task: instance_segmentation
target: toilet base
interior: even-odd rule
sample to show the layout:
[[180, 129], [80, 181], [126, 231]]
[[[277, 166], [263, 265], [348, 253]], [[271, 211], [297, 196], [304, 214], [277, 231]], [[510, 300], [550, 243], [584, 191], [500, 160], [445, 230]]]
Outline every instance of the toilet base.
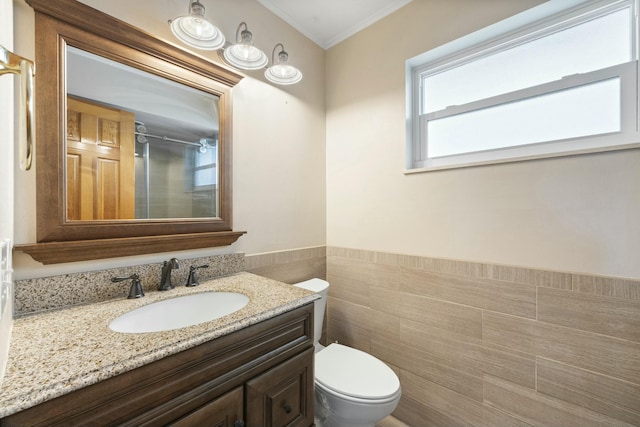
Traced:
[[394, 400], [381, 404], [372, 405], [345, 401], [334, 395], [329, 394], [315, 386], [315, 427], [375, 427], [376, 423], [391, 414], [396, 407], [400, 399], [400, 392]]

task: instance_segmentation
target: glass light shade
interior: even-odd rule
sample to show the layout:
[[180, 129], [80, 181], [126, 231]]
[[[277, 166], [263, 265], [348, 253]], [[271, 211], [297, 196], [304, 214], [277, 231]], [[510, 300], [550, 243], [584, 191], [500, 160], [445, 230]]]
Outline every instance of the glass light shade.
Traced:
[[225, 43], [225, 38], [222, 32], [205, 18], [205, 7], [196, 0], [190, 6], [190, 15], [182, 16], [170, 21], [170, 27], [172, 32], [175, 36], [186, 44], [199, 49], [206, 50], [217, 50], [223, 47]]
[[268, 58], [264, 52], [252, 45], [236, 44], [225, 49], [224, 53], [224, 57], [227, 62], [235, 67], [247, 70], [254, 70], [264, 68], [268, 63]]
[[282, 85], [288, 85], [298, 83], [302, 78], [302, 72], [288, 63], [288, 54], [283, 50], [278, 55], [278, 61], [275, 63], [265, 71], [265, 77], [271, 82]]
[[225, 49], [223, 55], [225, 60], [231, 65], [238, 68], [246, 70], [255, 70], [263, 68], [268, 64], [268, 58], [264, 52], [253, 45], [252, 40], [252, 33], [246, 29], [246, 25], [243, 21], [238, 28], [238, 32], [243, 25], [245, 28], [241, 33], [241, 38], [236, 37], [237, 43]]

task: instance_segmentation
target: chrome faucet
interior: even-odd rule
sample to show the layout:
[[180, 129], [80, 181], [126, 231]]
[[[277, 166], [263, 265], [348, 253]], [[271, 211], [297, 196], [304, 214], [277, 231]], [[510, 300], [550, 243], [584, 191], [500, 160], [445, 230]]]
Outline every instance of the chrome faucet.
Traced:
[[164, 291], [169, 290], [174, 288], [174, 287], [171, 281], [171, 270], [179, 268], [179, 264], [177, 258], [172, 258], [168, 261], [164, 261], [161, 274], [161, 278], [160, 283], [158, 289], [160, 291]]

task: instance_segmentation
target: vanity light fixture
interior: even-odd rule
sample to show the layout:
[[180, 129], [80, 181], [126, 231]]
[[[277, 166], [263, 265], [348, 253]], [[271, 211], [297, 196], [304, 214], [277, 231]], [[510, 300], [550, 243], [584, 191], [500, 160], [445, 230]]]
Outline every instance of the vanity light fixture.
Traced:
[[[274, 48], [272, 54], [272, 65], [264, 71], [265, 77], [274, 84], [287, 85], [298, 83], [302, 78], [302, 72], [288, 63], [288, 55], [281, 43], [278, 43]], [[280, 46], [281, 50], [278, 53], [278, 59], [276, 63], [275, 57], [276, 51]]]
[[264, 68], [268, 63], [268, 56], [261, 50], [253, 45], [252, 34], [249, 30], [245, 22], [241, 22], [238, 27], [236, 33], [236, 43], [224, 49], [224, 58], [226, 62], [235, 67], [245, 70], [256, 70]]
[[[282, 43], [278, 43], [273, 50], [271, 60], [271, 66], [268, 67], [269, 59], [265, 53], [253, 44], [253, 37], [245, 22], [241, 22], [237, 27], [235, 44], [225, 44], [225, 38], [222, 32], [205, 18], [205, 7], [197, 0], [189, 0], [189, 14], [169, 21], [171, 30], [176, 37], [186, 44], [202, 50], [223, 50], [218, 52], [221, 58], [228, 64], [236, 68], [244, 70], [258, 70], [266, 68], [264, 75], [270, 82], [281, 85], [289, 85], [297, 83], [302, 80], [302, 72], [288, 63], [288, 55]], [[276, 51], [279, 47], [280, 49], [276, 62]]]
[[197, 0], [189, 0], [189, 14], [181, 16], [169, 21], [171, 30], [176, 37], [186, 44], [199, 49], [206, 50], [217, 50], [223, 47], [225, 43], [225, 38], [223, 33], [208, 20], [205, 15], [205, 7]]

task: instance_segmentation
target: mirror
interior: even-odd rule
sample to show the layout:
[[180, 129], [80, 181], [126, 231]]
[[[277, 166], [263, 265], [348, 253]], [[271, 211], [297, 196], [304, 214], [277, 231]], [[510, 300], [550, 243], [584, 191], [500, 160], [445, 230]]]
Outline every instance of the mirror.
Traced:
[[[65, 262], [228, 245], [245, 233], [232, 230], [231, 181], [231, 89], [243, 77], [233, 71], [153, 36], [75, 0], [26, 0], [35, 11], [36, 45], [36, 163], [37, 243], [15, 246], [43, 263]], [[112, 74], [102, 83], [93, 71], [86, 80], [79, 62], [92, 62], [94, 67], [109, 67], [136, 77], [135, 88], [110, 85], [127, 80]], [[123, 174], [112, 158], [96, 156], [86, 163], [78, 153], [83, 149], [82, 142], [92, 138], [96, 151], [113, 153], [119, 149], [119, 159], [127, 163], [128, 174]], [[171, 196], [162, 205], [154, 196], [152, 187], [163, 179], [167, 183], [156, 192]], [[110, 111], [107, 120], [99, 119], [95, 109]], [[148, 161], [148, 173], [135, 162], [144, 164], [146, 154]], [[153, 169], [152, 162], [166, 165], [165, 169]], [[170, 117], [162, 116], [159, 109], [172, 111]], [[149, 153], [155, 146], [160, 154], [155, 158]], [[82, 188], [82, 181], [87, 179], [92, 183]]]
[[66, 204], [66, 219], [71, 220], [136, 219], [217, 217], [218, 205], [218, 139], [219, 131], [218, 96], [134, 68], [68, 45], [66, 51], [67, 124], [66, 133]]

